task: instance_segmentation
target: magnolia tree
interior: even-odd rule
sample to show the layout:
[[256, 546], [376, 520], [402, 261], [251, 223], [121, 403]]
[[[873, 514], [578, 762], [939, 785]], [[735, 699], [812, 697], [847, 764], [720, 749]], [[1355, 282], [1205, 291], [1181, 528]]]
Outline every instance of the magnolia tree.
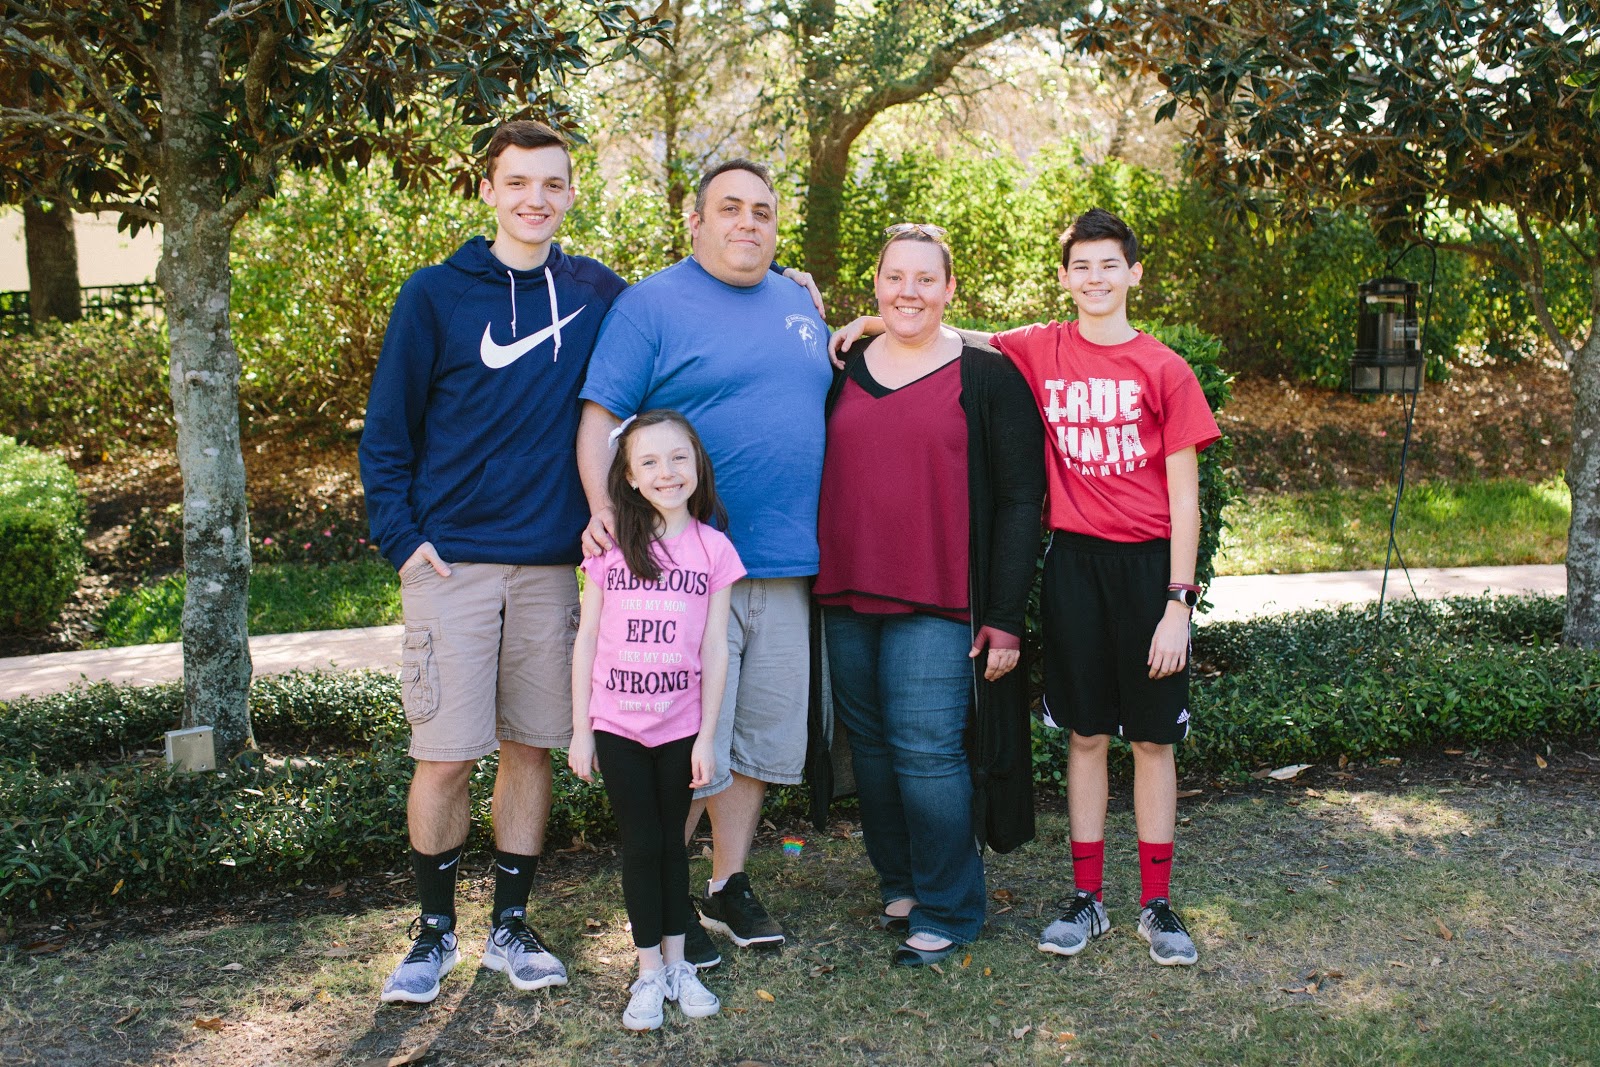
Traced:
[[[1429, 223], [1439, 212], [1466, 213], [1477, 239], [1439, 242], [1516, 276], [1544, 333], [1569, 364], [1574, 401], [1572, 447], [1566, 474], [1573, 504], [1568, 546], [1566, 642], [1588, 648], [1600, 647], [1600, 231], [1600, 4], [1578, 0], [1389, 0], [1371, 3], [1306, 3], [1283, 0], [1134, 0], [1117, 6], [1078, 36], [1081, 44], [1157, 74], [1170, 94], [1159, 114], [1193, 113], [1199, 123], [1188, 161], [1199, 178], [1245, 207], [1293, 222], [1329, 206], [1364, 210], [1381, 236], [1397, 243], [1439, 234]], [[1546, 293], [1546, 265], [1556, 249], [1585, 266], [1591, 282], [1589, 304], [1561, 318]]]
[[0, 200], [18, 203], [40, 191], [66, 195], [79, 210], [117, 210], [129, 228], [160, 224], [164, 249], [157, 276], [164, 297], [170, 341], [170, 384], [182, 477], [186, 595], [183, 615], [185, 725], [213, 724], [221, 754], [234, 755], [251, 742], [247, 697], [251, 668], [245, 623], [250, 556], [238, 409], [239, 366], [229, 331], [229, 247], [234, 228], [252, 206], [271, 194], [282, 168], [364, 167], [376, 156], [391, 161], [398, 182], [438, 179], [452, 160], [416, 132], [415, 120], [449, 110], [469, 125], [534, 113], [565, 119], [559, 100], [567, 81], [588, 68], [591, 47], [625, 55], [671, 24], [603, 0], [505, 4], [487, 0], [97, 0], [0, 0]]

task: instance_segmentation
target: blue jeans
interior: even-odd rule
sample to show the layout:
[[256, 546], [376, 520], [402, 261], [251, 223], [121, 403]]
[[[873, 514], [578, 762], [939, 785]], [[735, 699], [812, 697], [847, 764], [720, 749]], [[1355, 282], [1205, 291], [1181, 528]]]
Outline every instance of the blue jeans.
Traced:
[[971, 697], [970, 628], [965, 624], [924, 614], [894, 615], [861, 614], [846, 608], [826, 607], [825, 628], [835, 712], [848, 731], [860, 801], [865, 848], [879, 878], [883, 903], [910, 897], [918, 901], [910, 916], [910, 930], [967, 944], [977, 938], [985, 914], [984, 868], [972, 829], [972, 787], [963, 740]]

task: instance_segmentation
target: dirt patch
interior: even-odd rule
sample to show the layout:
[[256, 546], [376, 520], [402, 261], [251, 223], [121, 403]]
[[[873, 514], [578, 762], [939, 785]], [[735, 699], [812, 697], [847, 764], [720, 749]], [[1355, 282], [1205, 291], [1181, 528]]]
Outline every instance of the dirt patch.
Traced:
[[[1392, 486], [1398, 473], [1404, 436], [1407, 398], [1397, 395], [1368, 398], [1279, 379], [1253, 377], [1236, 380], [1232, 400], [1218, 418], [1222, 429], [1234, 441], [1236, 469], [1245, 490], [1297, 490], [1330, 487]], [[1570, 373], [1554, 359], [1530, 359], [1518, 363], [1459, 368], [1448, 382], [1427, 383], [1417, 399], [1412, 440], [1407, 460], [1407, 478], [1416, 480], [1490, 478], [1545, 479], [1563, 472], [1570, 451], [1572, 407]]]

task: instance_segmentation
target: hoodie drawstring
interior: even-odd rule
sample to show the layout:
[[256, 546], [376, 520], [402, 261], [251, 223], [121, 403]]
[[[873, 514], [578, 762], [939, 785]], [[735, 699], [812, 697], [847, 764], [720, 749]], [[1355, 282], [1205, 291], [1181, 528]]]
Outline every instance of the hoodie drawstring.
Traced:
[[507, 273], [510, 291], [511, 311], [511, 330], [512, 338], [515, 339], [517, 335], [517, 318], [515, 280], [513, 272], [508, 268]]
[[544, 269], [549, 298], [551, 322], [554, 332], [554, 349], [553, 362], [558, 361], [562, 342], [561, 322], [557, 300], [555, 279], [547, 265]]

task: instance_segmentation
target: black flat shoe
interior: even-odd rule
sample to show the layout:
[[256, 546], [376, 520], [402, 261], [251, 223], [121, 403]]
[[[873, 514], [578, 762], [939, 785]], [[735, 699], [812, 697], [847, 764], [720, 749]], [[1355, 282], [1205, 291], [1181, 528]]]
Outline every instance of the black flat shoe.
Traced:
[[909, 915], [892, 915], [885, 911], [878, 917], [877, 922], [879, 929], [901, 936], [910, 934]]
[[893, 951], [892, 965], [902, 967], [922, 967], [938, 963], [949, 957], [959, 946], [953, 943], [941, 949], [931, 950], [919, 949], [904, 942]]

